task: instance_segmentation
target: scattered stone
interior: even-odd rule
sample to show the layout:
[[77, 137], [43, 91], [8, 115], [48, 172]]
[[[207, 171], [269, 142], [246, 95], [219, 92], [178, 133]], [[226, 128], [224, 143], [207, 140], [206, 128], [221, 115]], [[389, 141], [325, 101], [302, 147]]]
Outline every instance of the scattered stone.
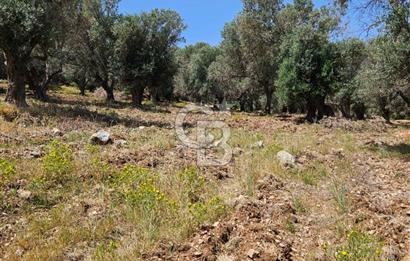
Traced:
[[345, 156], [343, 148], [339, 148], [341, 149], [333, 149], [331, 150], [331, 154], [338, 157], [339, 158], [344, 158]]
[[252, 145], [252, 148], [255, 148], [260, 149], [264, 147], [264, 143], [261, 139], [261, 141], [259, 141]]
[[294, 167], [296, 162], [296, 158], [293, 155], [286, 151], [281, 151], [277, 153], [277, 158], [281, 165], [288, 167]]
[[222, 255], [217, 257], [217, 261], [234, 261], [234, 257], [226, 255]]
[[193, 256], [196, 257], [200, 257], [204, 254], [202, 252], [198, 251], [197, 251], [193, 253]]
[[247, 252], [247, 256], [252, 259], [256, 258], [260, 256], [260, 252], [256, 250], [252, 249], [251, 249]]
[[28, 154], [29, 158], [34, 158], [36, 159], [41, 157], [42, 155], [42, 153], [40, 151], [36, 150], [32, 150], [31, 152], [30, 150]]
[[29, 200], [31, 198], [32, 194], [31, 192], [26, 190], [21, 189], [17, 191], [18, 197], [25, 200]]
[[139, 126], [139, 129], [142, 130], [146, 128], [145, 126]]
[[128, 143], [126, 140], [122, 140], [122, 139], [120, 140], [116, 140], [114, 141], [114, 145], [119, 148], [125, 147]]
[[24, 252], [21, 248], [18, 248], [15, 252], [16, 256], [21, 257], [23, 256]]
[[105, 145], [110, 144], [114, 141], [112, 141], [110, 133], [109, 133], [105, 131], [101, 130], [92, 135], [90, 140], [91, 144], [98, 145]]
[[53, 128], [52, 131], [53, 136], [57, 137], [58, 136], [63, 136], [63, 135], [62, 131], [57, 128]]

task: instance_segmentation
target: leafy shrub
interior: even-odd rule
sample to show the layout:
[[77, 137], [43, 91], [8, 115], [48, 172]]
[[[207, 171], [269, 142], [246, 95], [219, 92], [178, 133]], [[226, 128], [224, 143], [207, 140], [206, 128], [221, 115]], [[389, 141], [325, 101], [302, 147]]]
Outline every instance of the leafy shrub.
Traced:
[[58, 183], [63, 183], [71, 179], [70, 175], [74, 169], [74, 162], [73, 155], [72, 151], [68, 145], [64, 144], [57, 141], [53, 141], [50, 145], [47, 153], [44, 157], [42, 161], [42, 165], [44, 173], [50, 178], [54, 181]]
[[382, 251], [383, 245], [382, 241], [367, 234], [356, 230], [351, 230], [347, 236], [347, 241], [345, 245], [341, 246], [336, 250], [335, 255], [336, 260], [341, 261], [371, 260], [381, 260]]
[[142, 212], [146, 213], [161, 209], [164, 210], [174, 209], [175, 203], [171, 200], [163, 193], [160, 190], [157, 185], [159, 177], [148, 169], [133, 165], [128, 165], [114, 175], [111, 181], [116, 186], [120, 187], [121, 195], [130, 206], [139, 208]]
[[3, 185], [3, 183], [7, 182], [10, 178], [16, 174], [16, 170], [14, 165], [9, 161], [5, 159], [1, 158], [0, 159], [0, 185]]
[[205, 179], [203, 176], [199, 175], [198, 170], [194, 167], [191, 167], [187, 168], [178, 174], [178, 178], [181, 183], [183, 186], [183, 192], [188, 198], [190, 202], [195, 202], [199, 200], [198, 196], [201, 195], [204, 189]]
[[156, 181], [157, 180], [157, 176], [152, 173], [149, 169], [143, 168], [139, 166], [133, 165], [126, 165], [124, 168], [114, 174], [111, 178], [111, 182], [116, 185], [138, 185], [142, 183], [152, 183]]
[[109, 178], [113, 176], [112, 175], [114, 171], [110, 164], [107, 162], [105, 160], [101, 155], [100, 147], [95, 145], [88, 145], [87, 148], [87, 152], [89, 153], [90, 157], [89, 161], [87, 162], [89, 166], [88, 167], [87, 172], [91, 178], [92, 178], [98, 182], [105, 181]]
[[218, 197], [214, 197], [209, 200], [205, 202], [200, 202], [194, 203], [189, 205], [189, 211], [191, 214], [194, 220], [197, 224], [200, 224], [205, 222], [214, 220], [223, 215], [226, 211], [226, 206], [224, 205], [222, 200]]
[[149, 182], [144, 182], [138, 186], [138, 188], [134, 190], [130, 190], [125, 193], [125, 198], [128, 203], [134, 206], [139, 207], [144, 210], [151, 211], [158, 207], [162, 204], [166, 203], [166, 199], [165, 194], [159, 191], [159, 190], [153, 183]]

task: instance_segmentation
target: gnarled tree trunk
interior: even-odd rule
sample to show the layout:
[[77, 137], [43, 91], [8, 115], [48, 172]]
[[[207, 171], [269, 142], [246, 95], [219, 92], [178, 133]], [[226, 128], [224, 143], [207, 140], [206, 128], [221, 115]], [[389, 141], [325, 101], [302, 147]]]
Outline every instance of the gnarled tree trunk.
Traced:
[[27, 107], [26, 99], [25, 84], [25, 76], [26, 68], [24, 62], [17, 59], [11, 54], [7, 52], [6, 56], [7, 66], [8, 88], [5, 100], [6, 102], [14, 104], [19, 107]]
[[108, 82], [104, 81], [102, 84], [102, 88], [105, 90], [106, 94], [106, 99], [107, 103], [115, 103], [114, 91], [113, 84], [109, 84]]
[[135, 86], [131, 89], [132, 101], [132, 102], [134, 106], [139, 108], [142, 107], [143, 96], [144, 92], [144, 88], [139, 86]]

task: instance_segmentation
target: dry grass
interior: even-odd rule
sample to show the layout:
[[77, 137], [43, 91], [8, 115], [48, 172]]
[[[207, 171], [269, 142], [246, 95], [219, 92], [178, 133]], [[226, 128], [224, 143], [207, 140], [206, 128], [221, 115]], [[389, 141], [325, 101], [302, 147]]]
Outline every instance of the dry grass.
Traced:
[[[199, 227], [213, 222], [232, 213], [227, 203], [239, 195], [245, 195], [256, 201], [261, 192], [258, 187], [260, 180], [272, 175], [283, 181], [289, 194], [288, 200], [296, 216], [306, 223], [298, 224], [289, 216], [281, 217], [280, 224], [293, 237], [303, 237], [302, 226], [307, 226], [330, 242], [341, 246], [318, 251], [316, 241], [306, 239], [306, 245], [298, 246], [310, 253], [330, 253], [330, 258], [335, 258], [335, 253], [345, 260], [344, 251], [362, 258], [375, 256], [379, 250], [378, 241], [364, 233], [348, 233], [354, 225], [355, 202], [351, 196], [351, 180], [363, 175], [356, 167], [356, 157], [363, 154], [399, 160], [409, 154], [404, 145], [389, 153], [367, 147], [360, 143], [361, 135], [347, 130], [326, 128], [321, 125], [294, 125], [271, 118], [237, 113], [229, 121], [234, 125], [229, 143], [234, 148], [235, 156], [231, 165], [220, 168], [199, 168], [195, 166], [197, 154], [181, 148], [172, 128], [176, 111], [186, 103], [178, 103], [162, 111], [137, 111], [124, 103], [108, 108], [93, 97], [79, 97], [75, 88], [64, 86], [51, 95], [60, 103], [43, 104], [30, 100], [31, 108], [21, 112], [8, 105], [0, 104], [0, 113], [6, 121], [0, 121], [0, 176], [0, 211], [6, 214], [0, 227], [13, 224], [11, 230], [4, 230], [0, 254], [8, 260], [59, 260], [66, 259], [129, 260], [144, 259], [146, 254], [164, 248], [172, 255], [181, 242], [188, 240]], [[88, 145], [90, 134], [100, 129], [108, 129], [115, 139], [124, 139], [128, 142], [123, 148], [110, 145], [105, 147]], [[284, 168], [275, 158], [280, 149], [288, 151], [300, 160], [297, 168]], [[51, 129], [56, 127], [62, 130], [63, 136], [53, 136]], [[249, 121], [265, 123], [254, 129], [249, 127]], [[40, 156], [31, 156], [31, 150], [40, 151]], [[372, 244], [377, 247], [369, 249], [359, 244]], [[21, 197], [22, 191], [30, 192], [29, 196]], [[254, 146], [258, 141], [263, 141], [263, 147]], [[394, 179], [406, 179], [401, 174]], [[265, 130], [272, 125], [272, 131]]]

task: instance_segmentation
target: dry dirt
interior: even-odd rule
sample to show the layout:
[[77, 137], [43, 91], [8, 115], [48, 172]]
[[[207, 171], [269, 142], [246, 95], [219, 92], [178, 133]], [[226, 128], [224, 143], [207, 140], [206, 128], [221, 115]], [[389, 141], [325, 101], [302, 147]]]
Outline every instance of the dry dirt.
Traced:
[[[358, 122], [341, 119], [326, 119], [319, 125], [298, 124], [297, 117], [262, 116], [235, 113], [225, 120], [235, 133], [254, 134], [270, 146], [279, 131], [292, 142], [292, 136], [308, 134], [309, 146], [295, 148], [283, 140], [281, 146], [296, 154], [299, 168], [303, 170], [313, 162], [325, 168], [328, 174], [323, 178], [304, 182], [300, 179], [289, 177], [294, 170], [284, 168], [277, 174], [278, 168], [270, 168], [269, 161], [249, 168], [258, 172], [253, 193], [246, 193], [239, 180], [247, 171], [243, 166], [256, 150], [250, 146], [256, 139], [233, 143], [235, 156], [230, 165], [222, 167], [201, 168], [201, 172], [208, 179], [218, 183], [229, 207], [227, 214], [214, 223], [202, 224], [184, 241], [161, 240], [155, 249], [142, 253], [142, 260], [333, 260], [334, 256], [327, 253], [346, 242], [346, 232], [356, 228], [371, 236], [380, 237], [384, 240], [383, 255], [384, 260], [409, 260], [410, 252], [410, 121], [396, 121], [391, 126], [378, 119]], [[174, 121], [179, 108], [170, 105], [142, 110], [131, 108], [124, 102], [110, 108], [92, 98], [58, 93], [52, 93], [53, 103], [46, 104], [36, 103], [29, 111], [21, 113], [11, 124], [0, 118], [0, 157], [19, 159], [39, 159], [43, 157], [46, 145], [53, 139], [60, 139], [71, 145], [80, 156], [90, 135], [101, 128], [111, 132], [114, 139], [125, 139], [130, 145], [124, 148], [111, 145], [104, 154], [110, 164], [120, 167], [130, 163], [154, 169], [171, 169], [196, 163], [196, 154], [179, 143], [174, 134]], [[18, 235], [25, 232], [27, 222], [21, 197], [8, 204], [13, 206], [13, 211], [0, 212], [0, 260], [8, 260], [9, 246], [16, 245]], [[347, 211], [341, 212], [337, 208], [331, 188], [337, 183], [346, 189]], [[350, 151], [339, 148], [345, 146], [341, 140], [339, 147], [318, 148], [327, 144], [332, 144], [341, 134], [351, 137], [354, 148]], [[90, 243], [82, 253], [73, 256], [72, 252], [60, 258], [66, 260], [79, 260], [92, 258]], [[188, 119], [188, 125], [193, 125], [204, 115], [196, 114]], [[10, 184], [6, 190], [25, 186], [23, 179], [20, 184]], [[103, 213], [105, 207], [103, 202], [92, 206]], [[298, 200], [303, 201], [303, 207], [297, 204]], [[54, 127], [61, 131], [61, 135], [55, 132]], [[138, 149], [129, 148], [138, 143]], [[25, 248], [18, 255], [24, 255]]]

